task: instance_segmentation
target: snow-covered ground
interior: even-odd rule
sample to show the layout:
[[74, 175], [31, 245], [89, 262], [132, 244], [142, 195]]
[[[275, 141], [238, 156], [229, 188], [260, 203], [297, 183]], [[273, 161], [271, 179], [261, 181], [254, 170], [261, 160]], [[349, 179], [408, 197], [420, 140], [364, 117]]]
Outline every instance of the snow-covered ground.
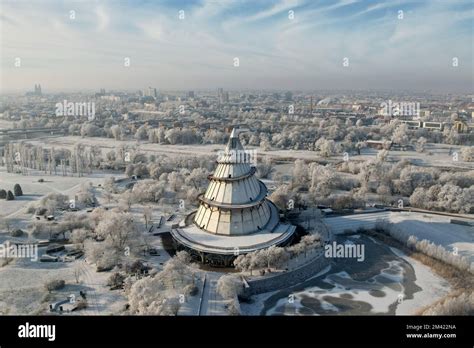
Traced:
[[[11, 201], [0, 200], [0, 218], [17, 218], [22, 214], [24, 209], [32, 202], [40, 199], [44, 196], [50, 193], [60, 193], [73, 197], [75, 193], [79, 191], [82, 185], [90, 183], [94, 185], [102, 184], [105, 178], [113, 176], [119, 178], [124, 174], [110, 173], [95, 173], [81, 177], [73, 176], [50, 175], [34, 170], [30, 170], [27, 176], [15, 173], [7, 173], [5, 167], [0, 167], [0, 188], [13, 191], [14, 184], [20, 184], [24, 195], [20, 197], [15, 197], [15, 200]], [[40, 178], [44, 179], [44, 182], [37, 182]]]
[[[0, 314], [43, 314], [48, 311], [48, 304], [63, 300], [73, 293], [77, 299], [81, 290], [87, 292], [88, 308], [74, 313], [76, 316], [85, 314], [98, 315], [118, 314], [123, 311], [126, 301], [123, 292], [119, 290], [110, 290], [106, 283], [112, 272], [96, 272], [96, 266], [88, 263], [83, 258], [70, 262], [41, 262], [28, 259], [16, 259], [11, 263], [0, 268]], [[24, 196], [18, 197], [13, 201], [0, 200], [0, 219], [8, 218], [11, 223], [11, 229], [21, 228], [26, 231], [28, 224], [33, 221], [32, 214], [26, 213], [26, 207], [32, 202], [40, 199], [45, 195], [52, 192], [62, 193], [73, 197], [84, 183], [91, 183], [96, 187], [104, 182], [105, 178], [112, 176], [119, 178], [123, 174], [103, 173], [96, 173], [82, 177], [46, 175], [43, 173], [33, 172], [26, 176], [20, 174], [6, 173], [3, 167], [0, 172], [0, 187], [12, 190], [15, 183], [20, 183]], [[143, 221], [143, 205], [134, 205], [131, 210], [132, 214], [136, 216], [137, 223], [141, 224], [143, 232], [148, 235], [148, 242], [150, 246], [156, 248], [159, 255], [142, 257], [146, 262], [159, 271], [170, 256], [164, 249], [161, 238], [147, 233]], [[48, 295], [44, 286], [47, 281], [65, 279], [66, 285], [64, 289], [54, 291]], [[160, 216], [169, 215], [164, 210], [170, 208], [153, 206], [153, 220], [157, 221]], [[118, 203], [107, 204], [102, 196], [102, 190], [96, 188], [95, 192], [100, 204], [112, 207]], [[6, 230], [0, 230], [0, 243], [12, 239]], [[185, 312], [189, 304], [191, 308], [197, 307], [192, 303], [187, 303], [182, 307]], [[38, 248], [39, 258], [45, 252], [45, 248]], [[168, 228], [170, 223], [166, 222], [160, 231]], [[38, 178], [44, 178], [45, 182], [39, 183]], [[15, 239], [28, 240], [27, 236]], [[76, 277], [80, 278], [78, 283]]]
[[[421, 153], [414, 150], [404, 151], [390, 149], [387, 161], [391, 162], [395, 162], [407, 159], [413, 163], [420, 166], [435, 167], [448, 167], [446, 166], [470, 169], [474, 169], [474, 162], [465, 162], [460, 158], [459, 153], [461, 146], [431, 143], [426, 146], [425, 152]], [[352, 155], [350, 159], [355, 161], [373, 159], [377, 154], [379, 150], [368, 148], [366, 148], [361, 151], [361, 155]], [[453, 160], [457, 157], [453, 155], [456, 151], [458, 153], [457, 160]]]
[[[81, 290], [87, 292], [88, 308], [84, 310], [76, 312], [77, 315], [90, 314], [95, 315], [99, 314], [104, 315], [118, 313], [123, 309], [126, 302], [124, 297], [120, 291], [112, 291], [105, 285], [111, 272], [95, 272], [95, 266], [87, 264], [82, 258], [69, 263], [57, 262], [46, 263], [24, 259], [16, 259], [14, 263], [0, 268], [0, 314], [42, 314], [47, 313], [49, 304], [65, 299], [70, 295], [74, 295], [77, 299]], [[63, 279], [67, 283], [64, 289], [54, 291], [47, 297], [44, 285], [49, 281]], [[45, 251], [40, 247], [39, 255]], [[75, 281], [77, 274], [79, 282]]]
[[474, 227], [451, 223], [451, 218], [447, 216], [420, 213], [416, 212], [386, 212], [363, 214], [356, 214], [329, 218], [325, 218], [324, 221], [334, 234], [344, 233], [345, 230], [351, 230], [356, 231], [358, 227], [373, 228], [378, 219], [382, 219], [391, 222], [404, 231], [411, 235], [415, 235], [419, 240], [426, 239], [438, 245], [442, 245], [448, 251], [457, 251], [459, 255], [470, 258], [471, 262], [474, 262]]
[[451, 251], [457, 250], [458, 254], [469, 258], [472, 264], [474, 261], [474, 226], [468, 226], [450, 223], [451, 217], [417, 213], [411, 213], [407, 212], [399, 213], [392, 212], [390, 216], [390, 221], [394, 223], [403, 230], [415, 235], [419, 240], [426, 239], [438, 245], [444, 246], [446, 250]]
[[429, 267], [426, 266], [420, 262], [408, 256], [398, 249], [394, 248], [390, 248], [393, 253], [410, 263], [414, 270], [417, 279], [416, 282], [424, 291], [415, 293], [412, 300], [402, 299], [398, 305], [396, 312], [397, 314], [406, 315], [413, 314], [413, 308], [415, 303], [417, 308], [423, 307], [429, 305], [434, 302], [433, 299], [440, 298], [449, 293], [449, 285], [447, 281], [432, 272]]
[[[427, 166], [436, 166], [443, 167], [450, 166], [470, 169], [474, 169], [474, 162], [454, 161], [452, 151], [459, 151], [460, 147], [442, 144], [428, 144], [427, 149], [425, 153], [419, 153], [415, 151], [390, 151], [388, 160], [393, 161], [398, 161], [406, 158], [414, 160], [418, 165]], [[93, 137], [83, 138], [79, 136], [66, 136], [61, 138], [51, 137], [47, 137], [37, 138], [28, 142], [42, 145], [45, 147], [67, 148], [72, 149], [76, 143], [81, 142], [90, 145], [98, 145], [104, 153], [114, 149], [120, 145], [137, 146], [137, 140], [127, 140], [119, 141], [109, 138], [105, 138]], [[222, 149], [222, 144], [202, 144], [180, 145], [153, 144], [146, 141], [144, 142], [139, 142], [141, 151], [145, 153], [150, 152], [154, 154], [171, 155], [208, 155], [213, 154]], [[301, 159], [314, 161], [319, 159], [327, 162], [327, 158], [320, 157], [318, 153], [314, 151], [304, 150], [285, 150], [273, 148], [265, 152], [258, 147], [258, 155], [269, 156], [278, 159]], [[367, 148], [362, 151], [361, 155], [355, 155], [351, 156], [351, 160], [364, 160], [375, 158], [378, 151], [373, 149]], [[342, 161], [342, 155], [335, 155], [330, 160], [338, 161]], [[257, 147], [247, 145], [249, 150]]]

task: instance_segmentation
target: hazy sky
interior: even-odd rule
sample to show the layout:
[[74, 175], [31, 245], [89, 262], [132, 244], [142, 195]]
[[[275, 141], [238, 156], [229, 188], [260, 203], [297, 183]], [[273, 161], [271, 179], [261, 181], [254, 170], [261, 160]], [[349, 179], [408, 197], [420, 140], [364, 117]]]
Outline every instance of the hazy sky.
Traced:
[[[1, 88], [3, 92], [32, 90], [35, 83], [41, 83], [43, 91], [115, 89], [141, 89], [151, 85], [159, 89], [242, 88], [294, 89], [402, 89], [465, 92], [473, 92], [473, 41], [474, 7], [472, 0], [408, 1], [403, 0], [369, 1], [343, 0], [271, 0], [133, 1], [116, 0], [104, 1], [0, 0]], [[124, 57], [130, 57], [130, 67], [124, 67]], [[15, 58], [21, 58], [21, 67], [15, 67]], [[458, 57], [458, 67], [453, 67], [453, 57]], [[179, 19], [179, 10], [184, 10], [185, 19]], [[348, 58], [349, 66], [343, 67], [343, 58]], [[241, 66], [233, 67], [236, 56]], [[294, 19], [289, 19], [289, 11], [294, 11]], [[403, 19], [399, 19], [399, 9], [403, 11]], [[70, 19], [71, 11], [75, 11], [75, 19]]]

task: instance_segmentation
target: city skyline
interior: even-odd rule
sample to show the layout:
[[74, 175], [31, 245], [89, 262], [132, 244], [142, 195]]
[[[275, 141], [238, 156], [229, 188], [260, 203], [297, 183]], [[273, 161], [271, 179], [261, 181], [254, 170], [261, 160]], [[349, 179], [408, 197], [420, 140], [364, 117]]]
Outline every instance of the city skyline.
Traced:
[[[285, 1], [275, 2], [225, 1], [162, 1], [156, 2], [88, 1], [73, 3], [58, 1], [2, 1], [1, 30], [2, 53], [0, 93], [31, 91], [33, 85], [40, 83], [46, 92], [110, 89], [142, 89], [149, 85], [162, 90], [202, 90], [222, 87], [228, 90], [251, 89], [300, 90], [366, 90], [371, 89], [428, 91], [454, 93], [472, 93], [473, 64], [472, 41], [473, 5], [468, 1], [441, 2], [397, 1]], [[20, 66], [16, 67], [17, 58], [21, 59]], [[124, 67], [127, 57], [130, 64]]]

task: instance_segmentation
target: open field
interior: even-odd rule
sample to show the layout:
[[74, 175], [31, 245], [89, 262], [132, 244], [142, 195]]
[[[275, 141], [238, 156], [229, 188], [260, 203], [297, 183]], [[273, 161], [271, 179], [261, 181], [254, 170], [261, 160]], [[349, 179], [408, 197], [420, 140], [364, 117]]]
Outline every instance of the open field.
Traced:
[[326, 218], [324, 221], [331, 229], [333, 233], [341, 234], [348, 230], [356, 231], [359, 228], [373, 229], [377, 220], [384, 220], [392, 223], [403, 231], [410, 235], [414, 235], [420, 240], [426, 239], [438, 245], [442, 245], [446, 250], [451, 251], [457, 250], [460, 256], [465, 256], [474, 262], [474, 227], [451, 223], [452, 218], [445, 216], [412, 212], [383, 212], [368, 214], [360, 214]]
[[[98, 138], [92, 137], [84, 138], [77, 136], [67, 136], [59, 138], [53, 137], [46, 137], [29, 140], [29, 143], [41, 145], [47, 148], [51, 147], [73, 149], [76, 143], [85, 143], [90, 146], [97, 145], [105, 153], [116, 148], [121, 145], [126, 146], [134, 146], [139, 145], [142, 152], [149, 154], [173, 156], [173, 155], [204, 156], [215, 154], [217, 155], [217, 151], [222, 150], [222, 144], [212, 144], [202, 145], [198, 144], [186, 145], [153, 144], [148, 142], [130, 141], [118, 141], [108, 138]], [[419, 153], [415, 151], [390, 151], [388, 161], [399, 161], [403, 159], [409, 159], [417, 165], [423, 166], [444, 167], [449, 166], [455, 168], [470, 169], [474, 169], [474, 162], [465, 162], [460, 159], [454, 162], [452, 153], [460, 150], [459, 146], [440, 144], [429, 144], [425, 153]], [[269, 156], [277, 160], [294, 160], [299, 159], [315, 161], [319, 160], [324, 161], [328, 160], [314, 151], [302, 150], [290, 150], [272, 149], [266, 152], [258, 148], [258, 156]], [[364, 149], [360, 155], [351, 155], [349, 160], [360, 161], [376, 157], [378, 151], [373, 149]], [[342, 161], [342, 155], [338, 155], [328, 159], [337, 162]], [[247, 146], [247, 149], [253, 149], [256, 147]]]

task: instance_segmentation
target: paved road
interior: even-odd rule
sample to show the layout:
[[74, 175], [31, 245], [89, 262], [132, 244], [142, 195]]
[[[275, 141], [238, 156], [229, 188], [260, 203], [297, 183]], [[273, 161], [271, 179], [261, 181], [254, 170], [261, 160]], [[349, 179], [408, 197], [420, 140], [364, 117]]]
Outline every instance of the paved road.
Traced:
[[94, 284], [93, 280], [93, 276], [90, 271], [89, 266], [84, 259], [76, 261], [79, 262], [79, 268], [81, 272], [83, 284], [89, 288], [86, 291], [87, 300], [88, 308], [77, 312], [78, 313], [84, 315], [100, 315], [100, 309], [98, 303], [98, 296], [94, 287], [98, 284]]
[[206, 272], [206, 282], [203, 291], [201, 309], [200, 315], [208, 316], [215, 315], [227, 315], [222, 304], [223, 300], [217, 292], [217, 284], [218, 280], [221, 275], [217, 273], [211, 272]]

